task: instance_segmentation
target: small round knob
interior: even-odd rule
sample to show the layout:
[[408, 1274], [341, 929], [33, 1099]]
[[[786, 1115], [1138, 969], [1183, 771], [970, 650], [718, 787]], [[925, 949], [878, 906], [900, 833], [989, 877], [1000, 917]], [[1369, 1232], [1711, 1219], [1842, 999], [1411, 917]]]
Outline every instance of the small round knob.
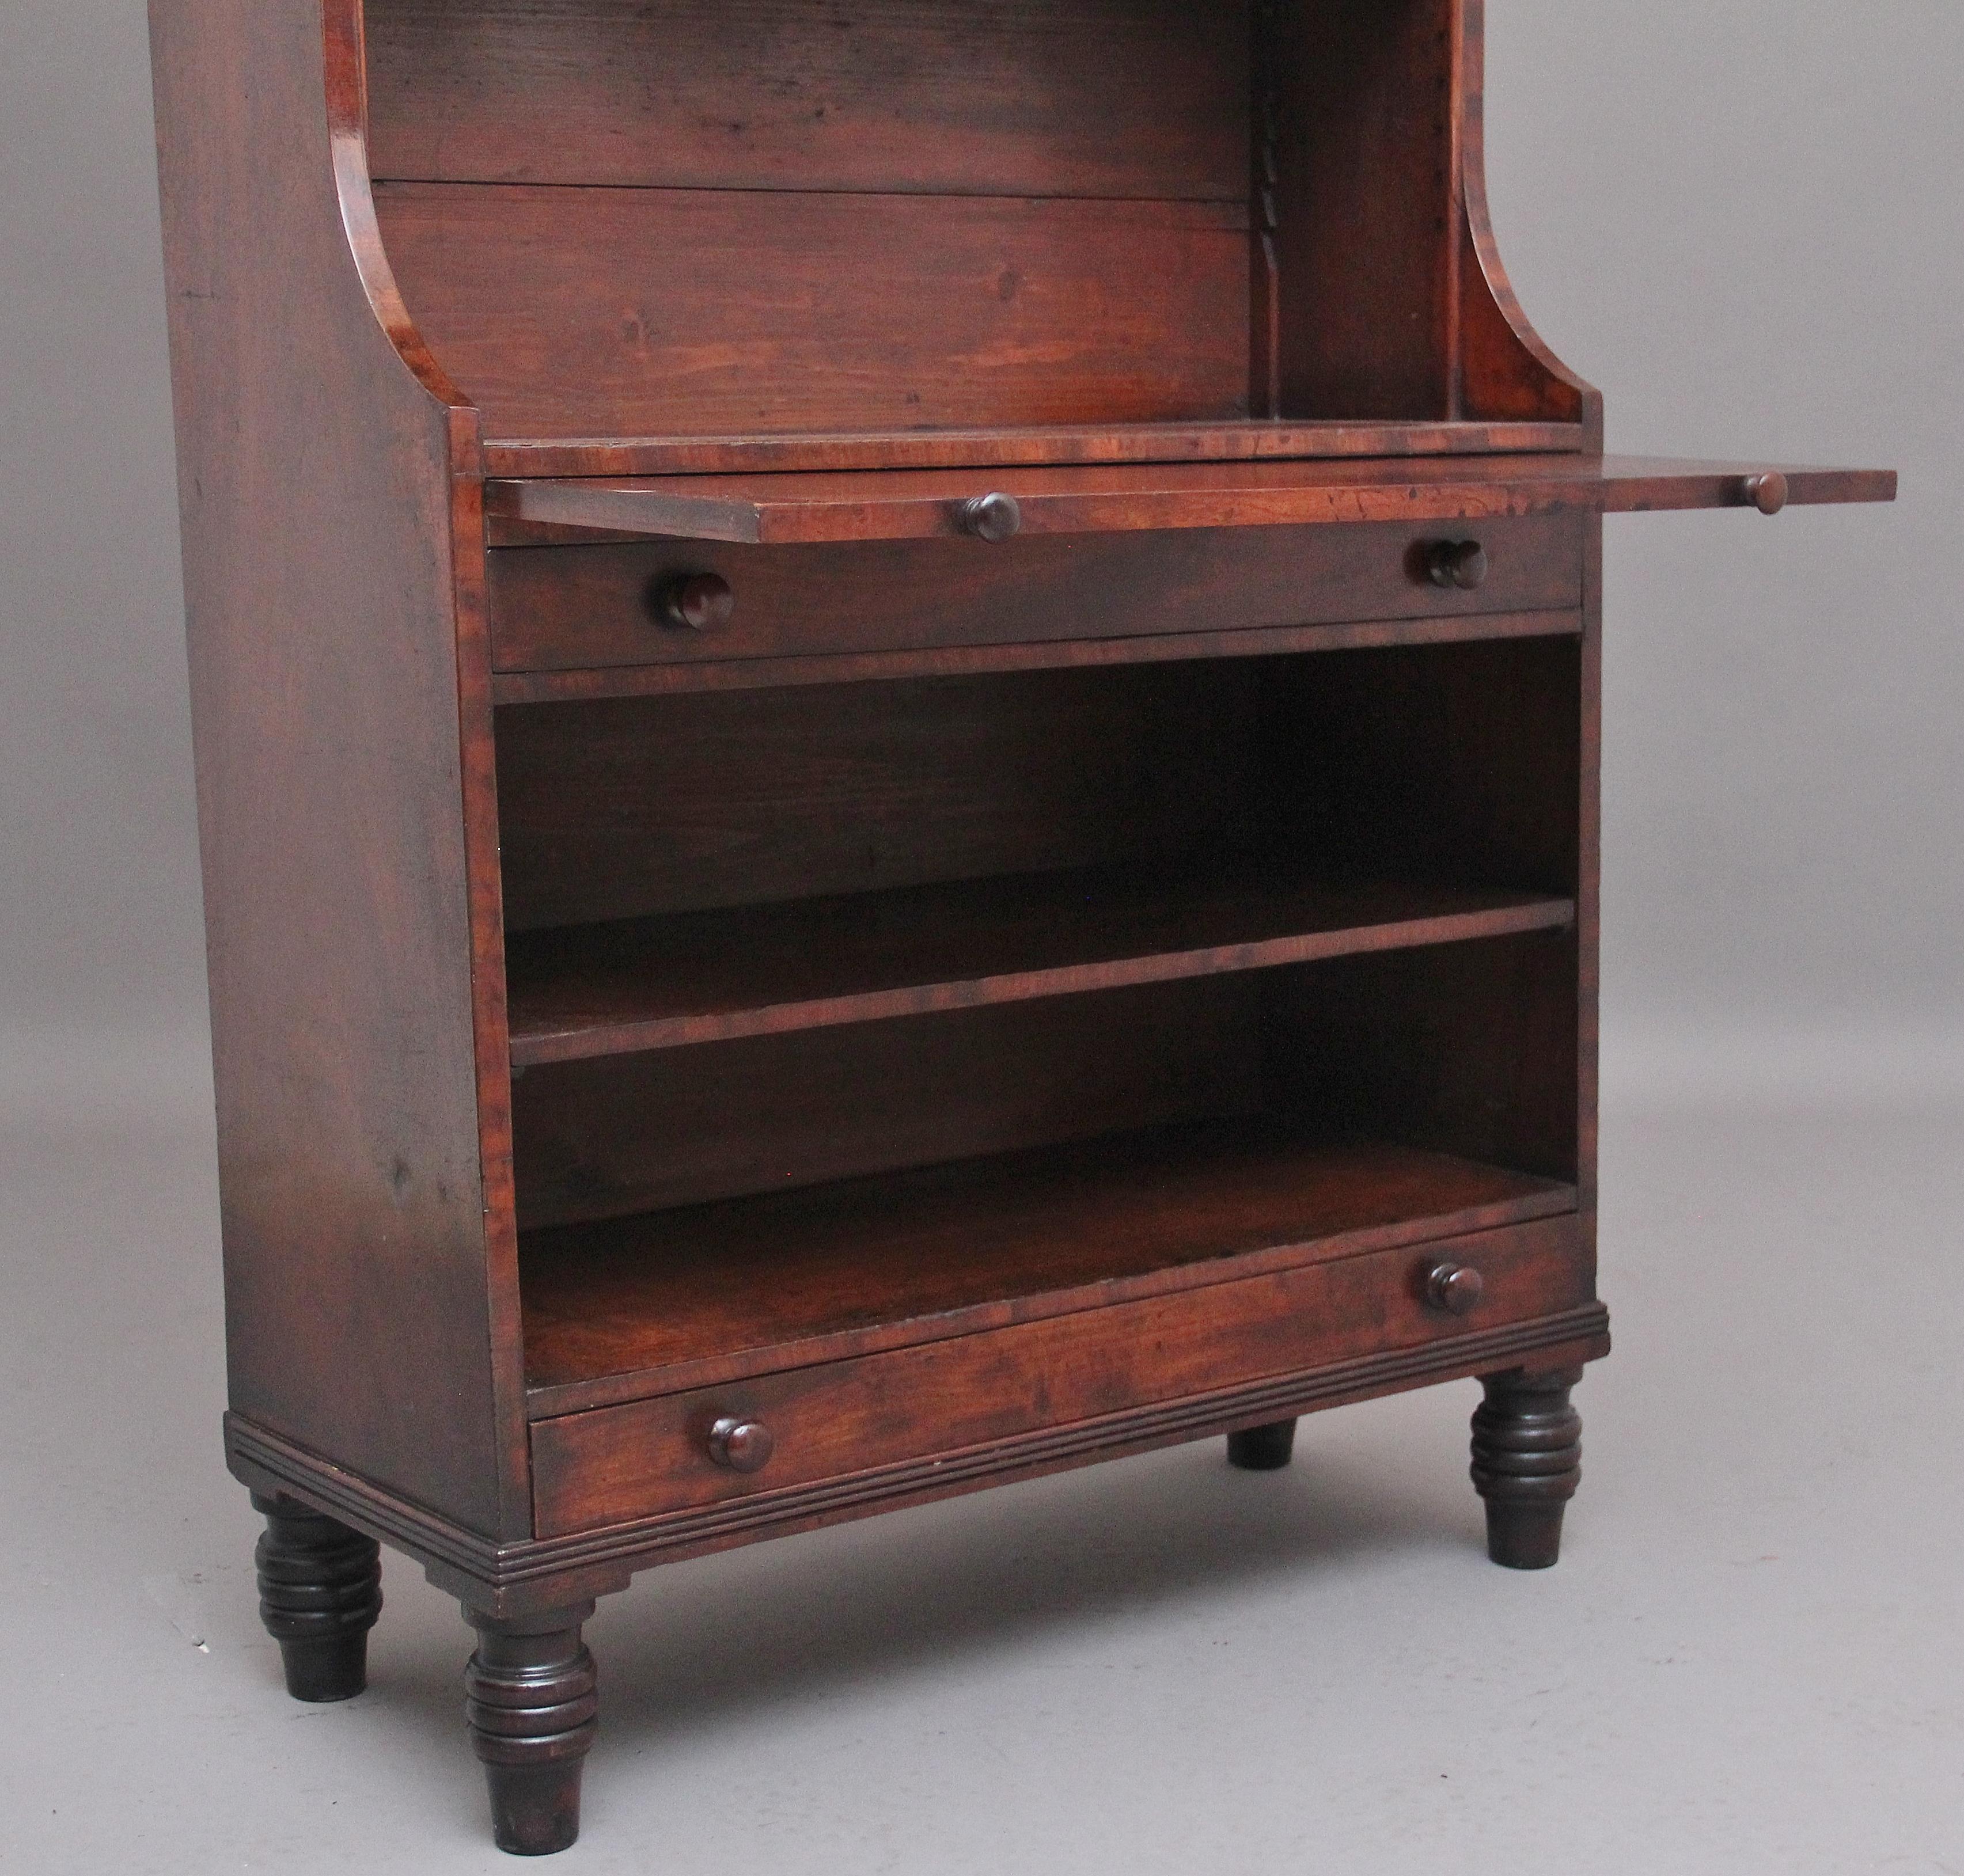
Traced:
[[1779, 471], [1767, 471], [1744, 478], [1743, 486], [1745, 499], [1765, 515], [1770, 517], [1779, 514], [1787, 504], [1790, 492], [1787, 477]]
[[728, 581], [717, 573], [706, 572], [672, 577], [661, 586], [657, 598], [657, 611], [664, 623], [677, 628], [703, 632], [726, 625], [734, 611], [734, 595]]
[[1477, 541], [1434, 543], [1426, 549], [1426, 570], [1433, 583], [1439, 587], [1470, 591], [1481, 587], [1488, 576], [1489, 560], [1484, 548]]
[[990, 543], [1000, 543], [1017, 534], [1022, 523], [1019, 505], [1012, 496], [1000, 492], [993, 492], [961, 502], [955, 508], [955, 517], [958, 527], [964, 532]]
[[739, 1473], [750, 1474], [760, 1470], [769, 1461], [774, 1451], [774, 1437], [762, 1424], [731, 1416], [718, 1419], [710, 1429], [708, 1441], [708, 1454], [715, 1464]]
[[1473, 1267], [1448, 1262], [1435, 1265], [1427, 1275], [1425, 1286], [1426, 1300], [1431, 1307], [1443, 1313], [1462, 1316], [1471, 1313], [1478, 1306], [1484, 1293], [1484, 1280], [1480, 1272]]

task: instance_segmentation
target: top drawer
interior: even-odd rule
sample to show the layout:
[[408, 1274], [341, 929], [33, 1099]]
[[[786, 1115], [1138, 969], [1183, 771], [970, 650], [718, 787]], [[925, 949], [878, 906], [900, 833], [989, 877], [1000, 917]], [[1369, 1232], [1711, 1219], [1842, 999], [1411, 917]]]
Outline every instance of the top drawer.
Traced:
[[[859, 653], [1523, 611], [1572, 611], [1580, 604], [1587, 516], [1564, 515], [1446, 524], [1383, 523], [1177, 531], [1158, 534], [1037, 536], [999, 544], [920, 540], [807, 546], [752, 546], [685, 541], [496, 549], [489, 554], [490, 617], [496, 668], [510, 672]], [[666, 601], [681, 582], [707, 574], [727, 583], [728, 617], [699, 629], [672, 622]], [[1433, 574], [1434, 549], [1476, 542], [1485, 556], [1477, 584], [1439, 583]]]

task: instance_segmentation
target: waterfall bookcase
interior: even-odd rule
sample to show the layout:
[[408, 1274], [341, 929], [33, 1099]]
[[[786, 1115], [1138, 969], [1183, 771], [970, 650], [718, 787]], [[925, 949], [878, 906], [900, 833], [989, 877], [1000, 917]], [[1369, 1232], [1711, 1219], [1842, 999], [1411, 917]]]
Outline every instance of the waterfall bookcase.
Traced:
[[359, 1692], [386, 1543], [459, 1598], [479, 1637], [465, 1690], [501, 1846], [536, 1854], [570, 1844], [598, 1705], [582, 1620], [647, 1567], [1173, 1442], [1224, 1435], [1234, 1464], [1279, 1467], [1305, 1412], [1478, 1376], [1472, 1467], [1498, 1563], [1552, 1563], [1580, 1452], [1570, 1387], [1609, 1344], [1594, 1283], [1600, 542], [1606, 511], [1889, 500], [1889, 473], [1606, 457], [1600, 401], [1529, 329], [1497, 258], [1484, 194], [1480, 0], [152, 0], [222, 1169], [233, 1469], [263, 1511], [262, 1608], [300, 1699]]

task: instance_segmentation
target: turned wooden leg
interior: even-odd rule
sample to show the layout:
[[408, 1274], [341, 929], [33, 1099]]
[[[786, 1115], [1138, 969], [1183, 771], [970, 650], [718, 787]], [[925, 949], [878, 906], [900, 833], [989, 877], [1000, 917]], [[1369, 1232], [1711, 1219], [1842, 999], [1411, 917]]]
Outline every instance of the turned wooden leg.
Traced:
[[367, 1639], [382, 1607], [377, 1543], [293, 1499], [254, 1493], [252, 1503], [268, 1522], [255, 1553], [262, 1618], [268, 1631], [281, 1646], [288, 1691], [295, 1699], [317, 1703], [345, 1701], [365, 1688]]
[[592, 1602], [530, 1617], [498, 1618], [465, 1607], [466, 1619], [479, 1631], [479, 1644], [466, 1672], [467, 1714], [477, 1753], [486, 1768], [496, 1843], [500, 1849], [517, 1855], [550, 1855], [569, 1848], [579, 1837], [582, 1765], [598, 1729], [595, 1664], [581, 1640], [580, 1626], [594, 1611]]
[[1228, 1435], [1228, 1454], [1230, 1464], [1240, 1469], [1259, 1471], [1285, 1469], [1291, 1462], [1297, 1422], [1292, 1419], [1231, 1432]]
[[1534, 1374], [1516, 1371], [1484, 1378], [1486, 1399], [1472, 1419], [1472, 1480], [1486, 1506], [1489, 1554], [1495, 1563], [1526, 1570], [1549, 1567], [1558, 1560], [1564, 1511], [1581, 1478], [1581, 1419], [1569, 1403], [1570, 1390], [1582, 1377], [1580, 1368]]

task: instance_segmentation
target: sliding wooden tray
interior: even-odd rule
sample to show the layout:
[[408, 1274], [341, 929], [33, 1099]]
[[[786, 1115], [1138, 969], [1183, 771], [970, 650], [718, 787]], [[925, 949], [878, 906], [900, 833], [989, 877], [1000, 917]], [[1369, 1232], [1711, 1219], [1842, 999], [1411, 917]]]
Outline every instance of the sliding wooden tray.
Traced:
[[1630, 457], [1494, 456], [1029, 469], [995, 472], [986, 483], [974, 473], [939, 470], [491, 481], [486, 486], [486, 511], [508, 540], [527, 524], [627, 535], [777, 544], [961, 537], [986, 524], [973, 505], [992, 498], [1012, 504], [1010, 534], [1044, 534], [1315, 524], [1367, 521], [1449, 521], [1532, 515], [1752, 507], [1773, 514], [1788, 505], [1892, 501], [1897, 486], [1894, 473]]

